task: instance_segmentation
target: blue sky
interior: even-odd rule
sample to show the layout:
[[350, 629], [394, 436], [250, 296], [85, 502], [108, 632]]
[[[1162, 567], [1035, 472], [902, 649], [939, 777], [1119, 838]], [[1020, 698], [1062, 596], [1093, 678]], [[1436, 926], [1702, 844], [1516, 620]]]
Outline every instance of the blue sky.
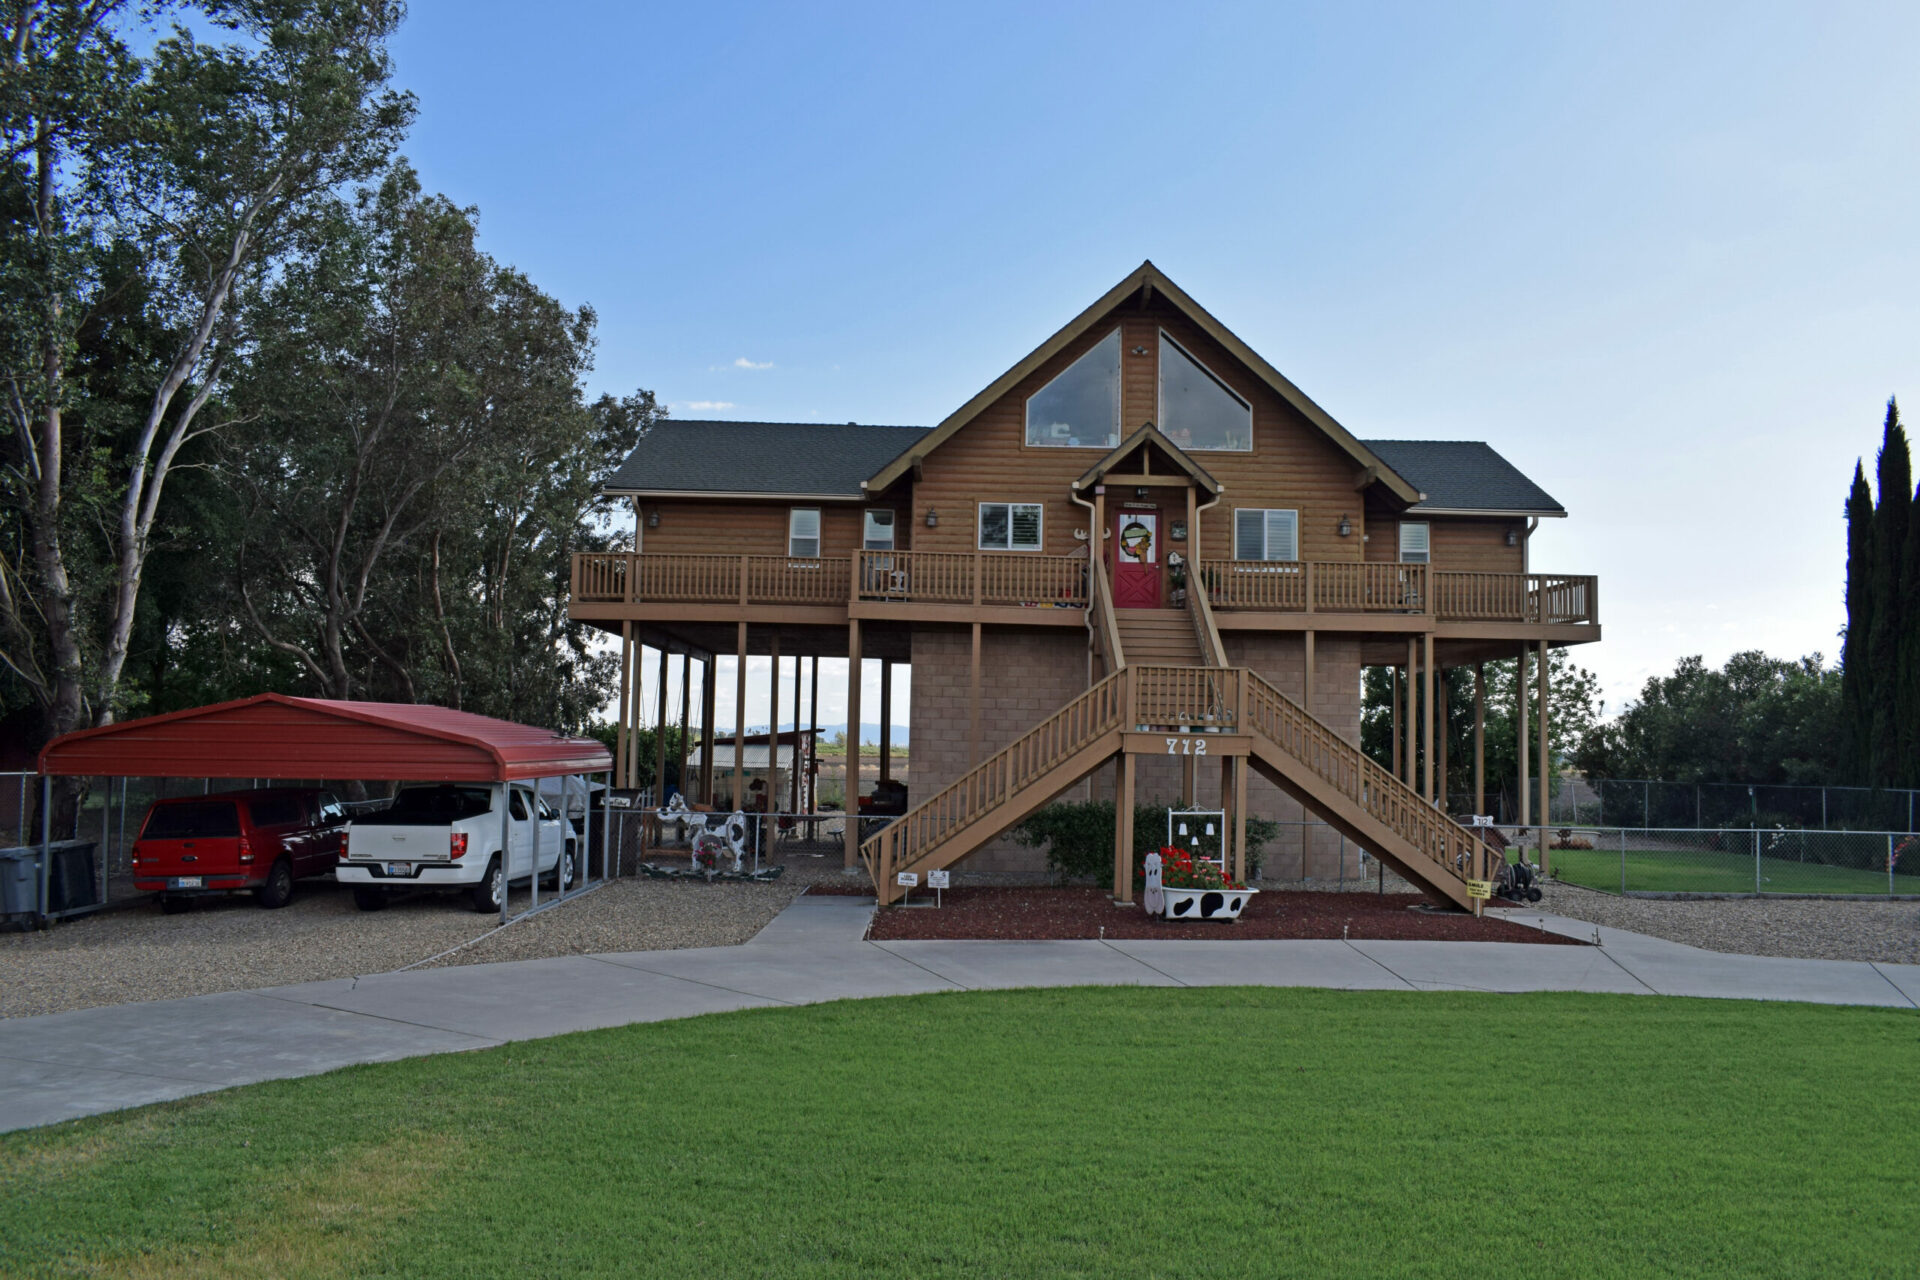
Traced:
[[1885, 397], [1902, 392], [1920, 414], [1920, 236], [1916, 236], [1920, 7], [1909, 5], [798, 5], [508, 4], [417, 0], [396, 48], [401, 80], [422, 102], [407, 152], [429, 186], [480, 208], [486, 247], [568, 302], [593, 304], [601, 320], [596, 390], [653, 389], [682, 416], [931, 424], [949, 412], [1148, 257], [1361, 437], [1486, 439], [1573, 513], [1535, 538], [1536, 570], [1600, 573], [1605, 642], [1582, 651], [1614, 705], [1684, 654], [1837, 652], [1844, 545], [1840, 511], [1854, 458], [1875, 448]]

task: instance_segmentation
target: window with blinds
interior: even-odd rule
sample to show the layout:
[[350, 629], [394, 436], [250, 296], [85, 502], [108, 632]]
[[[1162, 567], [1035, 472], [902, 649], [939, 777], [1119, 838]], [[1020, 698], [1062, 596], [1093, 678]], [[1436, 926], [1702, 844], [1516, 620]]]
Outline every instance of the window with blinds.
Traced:
[[789, 557], [817, 558], [820, 554], [820, 540], [821, 514], [819, 508], [791, 508], [790, 512], [789, 531]]
[[978, 547], [983, 550], [1039, 551], [1042, 545], [1042, 519], [1043, 505], [1038, 503], [980, 503], [978, 510]]
[[1428, 563], [1430, 559], [1430, 539], [1429, 524], [1425, 522], [1402, 522], [1399, 526], [1399, 558], [1402, 563]]
[[1237, 508], [1234, 514], [1234, 559], [1242, 560], [1292, 561], [1298, 559], [1298, 511], [1289, 509]]

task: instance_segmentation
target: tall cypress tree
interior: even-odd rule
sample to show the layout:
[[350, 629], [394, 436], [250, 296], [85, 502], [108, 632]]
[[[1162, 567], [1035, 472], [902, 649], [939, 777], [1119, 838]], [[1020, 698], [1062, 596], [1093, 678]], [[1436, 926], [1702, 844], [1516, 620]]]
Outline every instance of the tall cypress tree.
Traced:
[[1895, 400], [1889, 399], [1884, 427], [1883, 443], [1877, 459], [1877, 491], [1874, 518], [1872, 594], [1875, 600], [1869, 626], [1869, 655], [1875, 688], [1872, 704], [1869, 781], [1874, 786], [1895, 785], [1901, 777], [1899, 712], [1896, 703], [1902, 639], [1907, 623], [1901, 592], [1913, 486], [1909, 448]]
[[1847, 780], [1868, 777], [1871, 757], [1871, 722], [1875, 688], [1869, 650], [1872, 610], [1873, 499], [1862, 463], [1858, 462], [1846, 506], [1847, 536], [1847, 562], [1845, 601], [1847, 626], [1841, 652], [1844, 735], [1841, 752]]
[[1904, 545], [1899, 608], [1903, 619], [1900, 641], [1895, 702], [1899, 729], [1898, 764], [1894, 780], [1897, 785], [1908, 787], [1920, 786], [1920, 491], [1915, 491], [1908, 501], [1908, 520]]

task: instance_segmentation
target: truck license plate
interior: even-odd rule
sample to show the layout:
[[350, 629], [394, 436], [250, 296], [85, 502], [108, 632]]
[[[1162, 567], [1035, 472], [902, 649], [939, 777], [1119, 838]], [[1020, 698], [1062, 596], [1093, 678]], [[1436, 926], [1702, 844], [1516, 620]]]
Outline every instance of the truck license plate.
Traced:
[[175, 889], [198, 888], [203, 886], [203, 876], [181, 876], [169, 878], [169, 887]]
[[388, 876], [412, 877], [414, 871], [413, 864], [403, 863], [391, 863], [386, 864], [385, 870]]

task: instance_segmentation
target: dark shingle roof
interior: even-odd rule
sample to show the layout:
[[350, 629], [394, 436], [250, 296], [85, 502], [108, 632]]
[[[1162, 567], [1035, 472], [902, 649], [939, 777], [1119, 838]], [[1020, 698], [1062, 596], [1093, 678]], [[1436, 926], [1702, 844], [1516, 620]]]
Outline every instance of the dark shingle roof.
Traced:
[[926, 428], [870, 425], [668, 420], [658, 422], [602, 487], [606, 492], [673, 492], [860, 497], [864, 481], [928, 433]]
[[1485, 443], [1466, 441], [1426, 441], [1366, 440], [1361, 443], [1426, 496], [1411, 510], [1477, 511], [1564, 515], [1564, 507]]

